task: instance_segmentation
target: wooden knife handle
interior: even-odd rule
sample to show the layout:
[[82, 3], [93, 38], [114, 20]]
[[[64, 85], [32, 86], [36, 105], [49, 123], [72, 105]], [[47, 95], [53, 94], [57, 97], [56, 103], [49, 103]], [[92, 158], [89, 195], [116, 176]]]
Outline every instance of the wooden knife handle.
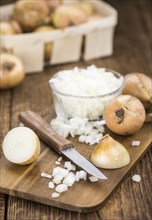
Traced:
[[40, 116], [36, 113], [31, 111], [24, 111], [19, 114], [19, 118], [22, 123], [26, 126], [32, 129], [40, 138], [52, 148], [59, 153], [63, 150], [67, 149], [68, 148], [74, 147], [72, 143], [68, 140], [63, 138], [57, 134], [45, 120]]

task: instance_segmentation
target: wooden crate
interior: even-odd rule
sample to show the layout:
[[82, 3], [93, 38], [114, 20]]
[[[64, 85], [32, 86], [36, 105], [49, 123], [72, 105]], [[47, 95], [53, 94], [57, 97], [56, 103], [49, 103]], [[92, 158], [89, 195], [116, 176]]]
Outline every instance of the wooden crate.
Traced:
[[[108, 4], [102, 1], [96, 0], [92, 1], [97, 12], [103, 15], [101, 19], [81, 24], [82, 25], [68, 27], [63, 30], [58, 29], [51, 32], [39, 33], [30, 33], [14, 35], [9, 35], [1, 36], [1, 47], [12, 50], [15, 55], [19, 56], [22, 60], [24, 64], [26, 72], [31, 73], [43, 70], [45, 64], [44, 59], [44, 49], [45, 43], [51, 42], [53, 43], [53, 47], [49, 63], [51, 65], [55, 64], [59, 64], [77, 61], [81, 58], [87, 61], [93, 59], [112, 55], [113, 51], [113, 39], [115, 26], [117, 23], [117, 11], [112, 7]], [[1, 19], [7, 19], [11, 16], [13, 8], [13, 4], [1, 7]], [[84, 49], [82, 55], [82, 45], [84, 42]]]

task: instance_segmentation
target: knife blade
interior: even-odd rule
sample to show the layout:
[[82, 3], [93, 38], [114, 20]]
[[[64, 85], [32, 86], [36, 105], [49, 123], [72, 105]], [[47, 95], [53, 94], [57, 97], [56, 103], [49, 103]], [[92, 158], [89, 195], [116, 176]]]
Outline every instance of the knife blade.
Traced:
[[65, 139], [57, 134], [45, 120], [40, 116], [36, 113], [28, 110], [20, 113], [19, 116], [20, 121], [26, 126], [30, 128], [36, 132], [40, 139], [41, 139], [53, 149], [58, 153], [64, 155], [77, 165], [82, 168], [88, 173], [100, 179], [105, 180], [103, 179], [108, 179], [105, 175], [90, 162], [77, 151], [74, 149], [74, 145], [69, 140]]

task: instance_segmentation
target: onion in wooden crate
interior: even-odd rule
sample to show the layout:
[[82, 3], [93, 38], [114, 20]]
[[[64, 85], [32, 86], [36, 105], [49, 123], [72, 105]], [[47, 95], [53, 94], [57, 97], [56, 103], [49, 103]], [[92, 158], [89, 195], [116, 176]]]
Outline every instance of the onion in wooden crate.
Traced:
[[[52, 32], [42, 33], [32, 33], [20, 34], [13, 36], [1, 36], [1, 45], [5, 48], [12, 49], [13, 53], [18, 56], [23, 60], [25, 67], [25, 72], [31, 72], [42, 71], [45, 64], [44, 59], [44, 50], [46, 43], [51, 42], [53, 43], [52, 53], [48, 64], [52, 65], [65, 63], [77, 61], [81, 58], [87, 61], [93, 59], [112, 55], [113, 51], [113, 37], [115, 26], [117, 23], [117, 11], [112, 7], [108, 4], [102, 1], [96, 0], [91, 1], [98, 15], [103, 15], [98, 19], [93, 19], [89, 23], [89, 21], [82, 24], [68, 27], [63, 30], [62, 29], [58, 29]], [[13, 11], [13, 4], [1, 7], [1, 20], [7, 19], [10, 17]], [[82, 53], [83, 40], [84, 38], [84, 50], [83, 55]], [[28, 45], [28, 47], [23, 48], [23, 45]], [[36, 28], [32, 25], [32, 29]]]

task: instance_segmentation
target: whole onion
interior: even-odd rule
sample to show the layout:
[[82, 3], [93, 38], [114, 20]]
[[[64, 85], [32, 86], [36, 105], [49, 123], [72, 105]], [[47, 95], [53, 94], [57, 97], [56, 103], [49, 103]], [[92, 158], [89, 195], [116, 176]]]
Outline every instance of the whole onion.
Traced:
[[108, 102], [109, 103], [105, 106], [104, 113], [104, 117], [107, 127], [112, 131], [118, 134], [125, 135], [133, 134], [134, 133], [138, 131], [142, 126], [145, 120], [146, 115], [144, 106], [143, 105], [140, 100], [135, 97], [128, 95], [122, 95], [118, 97]]
[[16, 21], [20, 24], [24, 31], [28, 32], [32, 31], [36, 28], [42, 25], [47, 24], [51, 21], [50, 9], [47, 1], [37, 0], [28, 0], [24, 1], [20, 0], [16, 2], [14, 6], [13, 16]]
[[0, 35], [11, 35], [18, 34], [22, 33], [22, 30], [18, 22], [14, 20], [9, 20], [11, 21], [0, 21]]
[[22, 63], [20, 59], [16, 56], [8, 53], [3, 53], [1, 54], [0, 65], [0, 89], [7, 89], [15, 87], [17, 85], [22, 82], [25, 76], [24, 68]]
[[152, 79], [148, 76], [144, 74], [140, 73], [130, 73], [124, 76], [125, 83], [125, 86], [123, 90], [123, 94], [126, 94], [131, 95], [136, 97], [142, 102], [146, 109], [147, 109], [151, 106], [152, 102]]
[[71, 25], [77, 25], [83, 23], [87, 21], [87, 15], [80, 9], [73, 5], [68, 5], [68, 4], [66, 5], [60, 5], [54, 12], [52, 16], [52, 21], [55, 27], [58, 28], [62, 28], [67, 27]]

